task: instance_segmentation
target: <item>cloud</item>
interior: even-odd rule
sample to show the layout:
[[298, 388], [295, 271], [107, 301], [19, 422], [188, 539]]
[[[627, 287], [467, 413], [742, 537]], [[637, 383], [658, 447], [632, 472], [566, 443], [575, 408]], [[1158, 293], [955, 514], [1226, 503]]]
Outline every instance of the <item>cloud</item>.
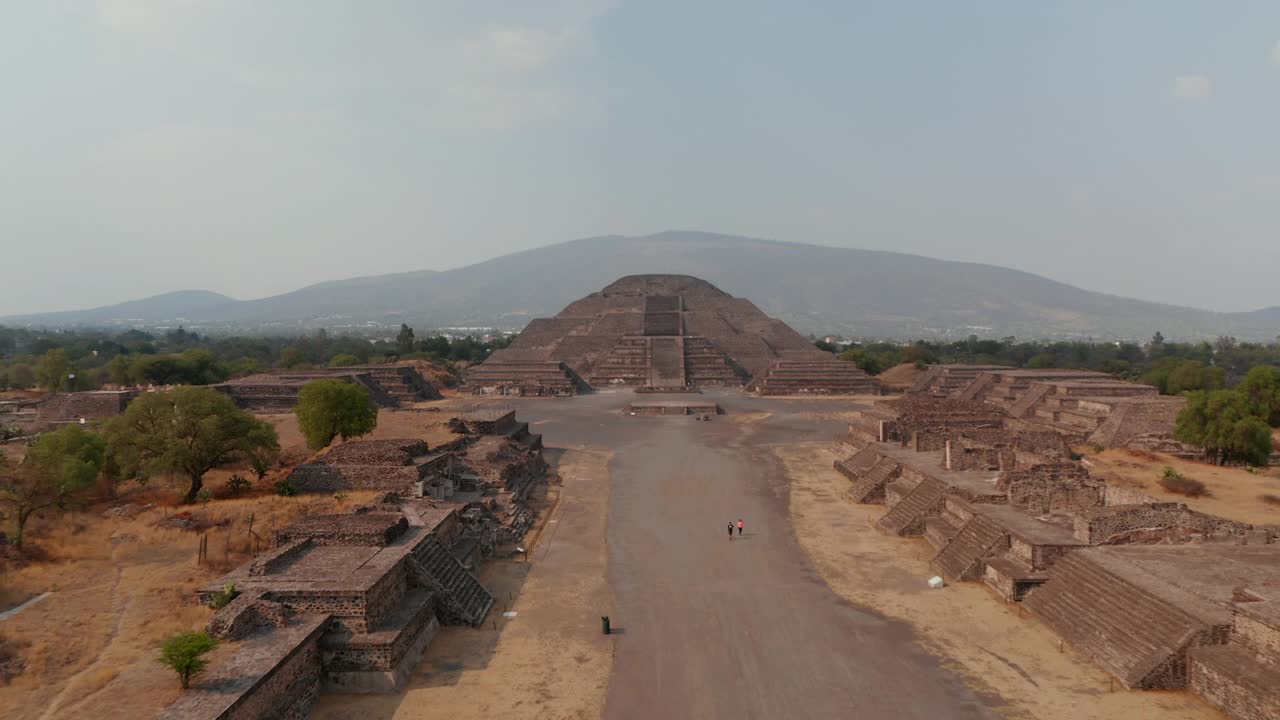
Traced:
[[1199, 102], [1207, 98], [1210, 93], [1211, 85], [1209, 77], [1201, 74], [1180, 76], [1175, 79], [1173, 94], [1178, 99], [1185, 102]]

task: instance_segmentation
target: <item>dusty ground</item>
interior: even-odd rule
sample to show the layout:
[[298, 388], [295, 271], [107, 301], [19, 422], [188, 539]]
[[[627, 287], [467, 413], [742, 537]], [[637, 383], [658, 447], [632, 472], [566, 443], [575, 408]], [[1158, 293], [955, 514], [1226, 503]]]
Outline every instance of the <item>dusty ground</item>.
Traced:
[[[428, 649], [422, 665], [414, 672], [407, 691], [393, 696], [324, 696], [310, 717], [320, 720], [346, 720], [440, 718], [584, 720], [601, 716], [612, 663], [612, 638], [601, 635], [599, 616], [612, 613], [612, 596], [604, 577], [606, 563], [605, 522], [608, 512], [608, 454], [588, 451], [549, 449], [548, 456], [563, 479], [557, 507], [529, 544], [531, 562], [497, 561], [486, 564], [479, 579], [499, 600], [481, 629], [450, 627], [442, 629]], [[519, 614], [513, 619], [501, 617], [507, 607]]]
[[875, 377], [885, 388], [904, 390], [912, 385], [916, 379], [923, 371], [916, 367], [915, 363], [903, 363], [888, 369]]
[[[1267, 494], [1280, 496], [1280, 468], [1261, 469], [1253, 473], [1239, 467], [1222, 467], [1178, 459], [1168, 455], [1112, 449], [1096, 454], [1085, 449], [1086, 461], [1092, 474], [1138, 489], [1158, 499], [1173, 502], [1183, 502], [1193, 509], [1245, 522], [1260, 524], [1280, 524], [1280, 505], [1266, 503], [1260, 496]], [[1208, 497], [1191, 498], [1167, 492], [1158, 483], [1165, 467], [1172, 467], [1185, 476], [1205, 483], [1211, 493]]]
[[1006, 717], [1057, 720], [1132, 718], [1159, 718], [1171, 720], [1218, 719], [1223, 716], [1188, 693], [1160, 693], [1113, 690], [1108, 676], [1066, 646], [1061, 651], [1058, 637], [1030, 616], [1022, 617], [1015, 606], [1006, 604], [981, 583], [961, 583], [938, 590], [929, 590], [925, 581], [935, 574], [927, 565], [933, 550], [925, 540], [887, 537], [871, 527], [884, 510], [882, 506], [854, 504], [845, 497], [849, 482], [831, 467], [836, 456], [830, 447], [815, 443], [774, 447], [774, 452], [782, 460], [791, 483], [790, 514], [799, 542], [829, 586], [845, 599], [909, 622], [929, 649], [947, 660], [948, 666], [963, 675], [971, 685], [1005, 700], [1000, 710]]
[[283, 498], [271, 496], [213, 502], [206, 508], [192, 509], [197, 517], [216, 526], [208, 530], [210, 566], [195, 565], [199, 533], [156, 527], [165, 510], [147, 511], [132, 519], [104, 518], [100, 514], [78, 513], [37, 527], [31, 539], [50, 559], [4, 573], [0, 590], [0, 608], [8, 607], [34, 595], [51, 590], [54, 595], [0, 622], [0, 636], [15, 646], [28, 663], [24, 672], [0, 690], [0, 707], [6, 720], [95, 717], [129, 719], [152, 716], [178, 696], [175, 676], [155, 660], [157, 641], [171, 633], [201, 627], [213, 612], [191, 600], [195, 588], [249, 557], [248, 516], [254, 514], [256, 531], [263, 535], [305, 513], [332, 512], [371, 500], [373, 493], [352, 493], [343, 503], [327, 497]]

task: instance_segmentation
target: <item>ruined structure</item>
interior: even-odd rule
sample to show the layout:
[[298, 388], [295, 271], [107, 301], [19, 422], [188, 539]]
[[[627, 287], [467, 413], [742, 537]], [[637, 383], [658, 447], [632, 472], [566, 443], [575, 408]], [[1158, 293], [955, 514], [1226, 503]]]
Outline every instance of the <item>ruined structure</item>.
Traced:
[[[1189, 687], [1236, 718], [1269, 718], [1280, 700], [1276, 616], [1263, 599], [1280, 584], [1280, 528], [1255, 526], [1195, 511], [1180, 503], [1161, 502], [1094, 477], [1072, 456], [1067, 442], [1076, 437], [1048, 423], [1027, 423], [1000, 407], [1005, 401], [1018, 408], [1027, 396], [983, 401], [984, 394], [1003, 381], [985, 379], [982, 391], [950, 398], [924, 391], [861, 413], [838, 446], [851, 451], [834, 468], [850, 480], [848, 493], [855, 502], [884, 504], [888, 510], [875, 524], [885, 534], [924, 537], [934, 549], [932, 568], [947, 580], [983, 582], [1007, 602], [1023, 602], [1049, 626], [1131, 689]], [[1035, 379], [1024, 388], [1050, 387], [1036, 402], [1073, 395], [1087, 381]], [[1086, 397], [1149, 398], [1145, 390], [1134, 393], [1107, 379], [1088, 389]]]
[[231, 720], [267, 718], [305, 718], [319, 692], [393, 692], [402, 687], [441, 624], [479, 626], [495, 603], [471, 570], [500, 546], [517, 543], [536, 519], [529, 494], [548, 475], [539, 437], [507, 409], [463, 414], [449, 421], [459, 438], [432, 451], [420, 440], [354, 441], [332, 448], [293, 479], [304, 489], [351, 487], [395, 489], [376, 503], [350, 513], [307, 516], [274, 532], [273, 547], [196, 592], [199, 601], [208, 604], [231, 588], [237, 595], [210, 619], [210, 633], [237, 643], [235, 655], [203, 678], [160, 716], [172, 720]]
[[1173, 439], [1172, 432], [1177, 415], [1185, 403], [1185, 398], [1161, 396], [1153, 386], [1119, 380], [1102, 372], [1062, 369], [1018, 369], [985, 365], [936, 365], [929, 368], [906, 393], [907, 398], [948, 400], [985, 403], [1002, 413], [1010, 427], [1052, 431], [1063, 436], [1069, 443], [1156, 450], [1183, 457], [1198, 456], [1198, 451]]
[[334, 379], [355, 384], [365, 388], [376, 405], [385, 408], [395, 408], [410, 405], [415, 402], [441, 398], [440, 393], [433, 383], [424, 377], [414, 367], [391, 365], [369, 365], [322, 369], [315, 369], [253, 375], [229, 381], [212, 387], [231, 396], [242, 408], [261, 413], [288, 413], [296, 404], [302, 387], [316, 379]]
[[229, 587], [239, 594], [210, 620], [209, 632], [228, 640], [241, 641], [234, 657], [199, 682], [160, 717], [191, 720], [210, 718], [304, 718], [321, 689], [339, 692], [392, 692], [401, 687], [441, 624], [478, 625], [495, 602], [450, 548], [459, 544], [455, 511], [433, 512], [434, 508], [411, 503], [368, 507], [349, 514], [308, 517], [277, 532], [275, 549], [258, 556], [196, 593], [201, 602], [208, 603]]
[[[638, 275], [621, 278], [601, 291], [568, 305], [554, 318], [534, 319], [508, 348], [496, 351], [487, 361], [469, 370], [466, 380], [474, 392], [489, 394], [572, 394], [592, 387], [629, 386], [675, 389], [705, 385], [742, 386], [755, 376], [778, 392], [822, 392], [869, 391], [875, 385], [851, 363], [830, 364], [833, 360], [784, 323], [768, 317], [748, 300], [731, 296], [700, 279], [681, 275]], [[780, 361], [791, 363], [776, 366], [771, 377], [769, 367]]]
[[50, 423], [63, 423], [110, 418], [122, 414], [129, 403], [141, 393], [135, 390], [97, 391], [62, 393], [53, 394], [39, 403], [36, 409], [36, 421]]

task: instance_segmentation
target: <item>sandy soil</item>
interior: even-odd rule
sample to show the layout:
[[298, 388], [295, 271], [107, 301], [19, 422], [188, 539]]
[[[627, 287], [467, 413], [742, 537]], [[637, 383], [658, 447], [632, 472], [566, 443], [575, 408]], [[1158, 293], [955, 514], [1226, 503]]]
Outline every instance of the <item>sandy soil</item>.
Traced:
[[[1160, 500], [1182, 502], [1196, 510], [1249, 523], [1264, 524], [1280, 523], [1280, 506], [1264, 502], [1260, 496], [1267, 494], [1280, 496], [1280, 468], [1265, 468], [1252, 473], [1240, 467], [1220, 467], [1198, 462], [1182, 460], [1167, 455], [1114, 449], [1095, 454], [1085, 449], [1087, 466], [1093, 474], [1137, 489]], [[1211, 493], [1208, 497], [1191, 498], [1167, 492], [1158, 483], [1165, 467], [1172, 467], [1185, 476], [1205, 483]]]
[[6, 720], [95, 717], [99, 719], [151, 717], [178, 696], [178, 686], [172, 672], [155, 661], [157, 642], [170, 633], [202, 627], [213, 611], [193, 603], [193, 590], [249, 557], [248, 515], [255, 517], [255, 530], [264, 536], [304, 513], [332, 512], [370, 501], [374, 493], [352, 493], [343, 503], [327, 497], [263, 497], [222, 501], [191, 509], [196, 516], [216, 526], [208, 530], [210, 565], [196, 566], [199, 532], [155, 527], [166, 511], [157, 508], [127, 520], [80, 512], [36, 527], [31, 539], [50, 560], [4, 573], [0, 594], [0, 609], [50, 590], [54, 594], [0, 623], [0, 637], [13, 644], [27, 663], [26, 670], [0, 691], [0, 707]]
[[[595, 452], [551, 449], [546, 453], [563, 479], [557, 506], [529, 544], [531, 562], [497, 561], [486, 563], [479, 579], [499, 600], [481, 629], [446, 627], [434, 639], [406, 692], [389, 696], [323, 696], [310, 717], [320, 720], [345, 720], [442, 718], [584, 720], [601, 716], [612, 665], [612, 641], [600, 633], [599, 615], [612, 613], [612, 594], [605, 580], [606, 553], [605, 528], [608, 511], [608, 454]], [[519, 615], [508, 620], [501, 615], [508, 607]]]
[[1016, 605], [1007, 605], [980, 583], [963, 583], [931, 591], [925, 581], [935, 574], [927, 565], [933, 549], [924, 540], [886, 537], [871, 526], [883, 512], [883, 506], [857, 505], [846, 499], [848, 481], [831, 467], [836, 457], [831, 448], [817, 443], [774, 447], [790, 480], [790, 514], [799, 542], [829, 586], [845, 599], [911, 623], [929, 650], [942, 657], [973, 686], [1004, 699], [1006, 706], [999, 709], [1007, 717], [1064, 720], [1161, 717], [1168, 720], [1215, 719], [1223, 717], [1190, 694], [1112, 690], [1109, 676], [1059, 642], [1059, 638], [1030, 616], [1022, 617]]
[[911, 386], [915, 380], [923, 371], [917, 368], [914, 363], [902, 363], [886, 370], [875, 377], [884, 387], [902, 390]]

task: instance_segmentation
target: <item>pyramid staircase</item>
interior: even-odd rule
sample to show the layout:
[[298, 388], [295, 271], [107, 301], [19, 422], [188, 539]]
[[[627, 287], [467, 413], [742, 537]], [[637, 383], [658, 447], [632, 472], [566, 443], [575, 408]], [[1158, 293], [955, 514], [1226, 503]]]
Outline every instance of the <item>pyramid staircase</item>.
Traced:
[[445, 619], [454, 624], [477, 626], [481, 623], [494, 603], [493, 597], [449, 550], [434, 537], [430, 535], [421, 543], [406, 560], [410, 563], [409, 569], [420, 583], [435, 590], [443, 606]]
[[907, 536], [918, 536], [923, 534], [926, 517], [937, 514], [943, 500], [947, 485], [940, 480], [926, 476], [884, 515], [877, 522], [878, 529], [890, 535]]
[[[1024, 602], [1042, 621], [1073, 646], [1113, 675], [1127, 688], [1168, 689], [1184, 687], [1186, 682], [1186, 652], [1190, 646], [1202, 643], [1214, 629], [1163, 597], [1142, 588], [1095, 559], [1101, 548], [1070, 553], [1056, 562], [1051, 571], [1049, 581], [1028, 595]], [[1168, 586], [1161, 593], [1166, 596], [1191, 595], [1176, 587]]]
[[885, 497], [885, 489], [887, 485], [897, 479], [902, 471], [902, 466], [896, 461], [888, 457], [880, 457], [876, 462], [856, 479], [847, 492], [851, 499], [858, 503], [869, 504], [883, 504]]
[[678, 337], [655, 337], [649, 339], [649, 371], [646, 384], [652, 387], [663, 388], [683, 388], [686, 384], [684, 357], [683, 338]]
[[932, 561], [932, 566], [948, 579], [954, 581], [971, 581], [980, 579], [985, 569], [983, 559], [995, 555], [1008, 548], [1009, 542], [1008, 534], [984, 515], [976, 514], [962, 526]]
[[687, 382], [693, 385], [742, 385], [747, 379], [745, 372], [733, 365], [721, 351], [706, 337], [686, 336], [683, 341], [685, 373]]

